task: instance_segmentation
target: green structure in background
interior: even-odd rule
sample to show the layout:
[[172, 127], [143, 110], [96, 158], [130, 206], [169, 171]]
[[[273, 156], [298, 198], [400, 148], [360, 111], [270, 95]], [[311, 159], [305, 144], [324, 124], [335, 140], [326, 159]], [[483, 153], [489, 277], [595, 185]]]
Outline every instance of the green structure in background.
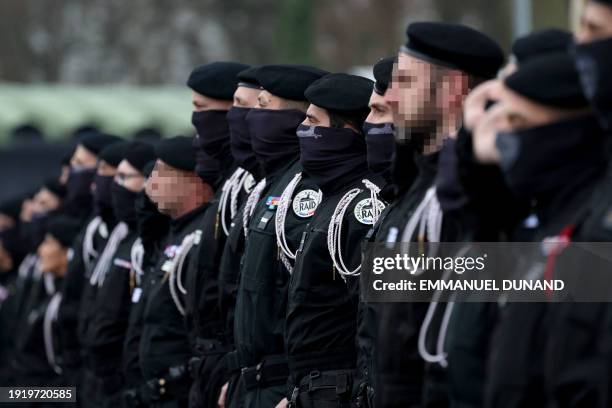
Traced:
[[47, 141], [58, 141], [67, 140], [75, 130], [87, 126], [93, 126], [103, 131], [129, 138], [139, 131], [154, 130], [165, 136], [181, 134], [188, 135], [192, 134], [190, 93], [186, 88], [180, 87], [77, 86], [0, 84], [0, 146], [4, 146], [11, 142], [14, 131], [20, 127], [28, 125], [33, 126], [40, 130]]

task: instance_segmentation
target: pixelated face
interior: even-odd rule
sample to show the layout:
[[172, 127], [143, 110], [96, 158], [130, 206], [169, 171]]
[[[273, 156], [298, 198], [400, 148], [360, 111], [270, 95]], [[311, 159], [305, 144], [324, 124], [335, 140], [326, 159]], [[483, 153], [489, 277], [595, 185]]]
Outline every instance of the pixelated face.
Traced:
[[96, 155], [91, 152], [81, 145], [78, 145], [71, 159], [71, 167], [75, 169], [91, 169], [96, 167], [97, 163], [97, 159]]
[[385, 98], [381, 95], [373, 91], [369, 103], [370, 112], [365, 121], [374, 124], [389, 123], [393, 122], [393, 114], [391, 106]]
[[229, 110], [232, 105], [231, 101], [222, 100], [209, 97], [198, 93], [193, 90], [192, 97], [193, 111], [198, 112], [210, 110]]
[[234, 94], [233, 105], [234, 107], [249, 108], [254, 108], [258, 103], [258, 97], [262, 90], [248, 87], [240, 86], [236, 90]]
[[279, 110], [284, 109], [283, 102], [283, 98], [276, 96], [265, 90], [261, 90], [258, 96], [258, 102], [255, 107], [256, 108], [266, 109]]
[[123, 160], [117, 168], [117, 171], [114, 178], [114, 181], [121, 186], [133, 192], [140, 192], [144, 187], [145, 179], [143, 175], [127, 161]]
[[197, 194], [197, 186], [202, 183], [196, 174], [178, 169], [171, 166], [158, 159], [152, 172], [145, 185], [145, 190], [150, 199], [155, 203], [159, 211], [172, 217], [175, 217], [177, 211], [185, 201]]
[[47, 189], [43, 187], [33, 198], [33, 212], [41, 214], [58, 209], [61, 204], [61, 200], [57, 196]]
[[328, 113], [326, 109], [310, 104], [308, 108], [306, 113], [306, 117], [302, 123], [303, 125], [308, 126], [331, 127], [331, 121]]
[[422, 127], [436, 118], [436, 90], [432, 75], [432, 69], [431, 64], [407, 54], [400, 52], [397, 65], [393, 72], [390, 87], [385, 94], [385, 98], [392, 108], [395, 122], [397, 126], [406, 128], [417, 127]]
[[39, 257], [41, 270], [46, 273], [50, 273], [58, 277], [64, 276], [68, 264], [67, 253], [67, 249], [62, 246], [60, 242], [48, 233], [45, 238], [38, 248], [37, 252]]
[[586, 43], [605, 38], [612, 37], [612, 7], [593, 1], [589, 1], [585, 6], [581, 19], [579, 31], [576, 35], [576, 42], [581, 43]]

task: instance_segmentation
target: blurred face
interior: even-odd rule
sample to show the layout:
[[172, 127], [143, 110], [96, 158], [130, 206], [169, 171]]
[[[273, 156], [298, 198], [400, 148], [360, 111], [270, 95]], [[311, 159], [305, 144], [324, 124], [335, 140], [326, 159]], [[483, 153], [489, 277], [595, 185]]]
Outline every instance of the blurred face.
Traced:
[[193, 110], [196, 112], [211, 110], [228, 110], [232, 107], [232, 102], [223, 100], [216, 99], [205, 96], [193, 91], [192, 94], [192, 98]]
[[183, 207], [185, 202], [190, 202], [202, 192], [197, 189], [202, 185], [201, 179], [194, 173], [181, 170], [172, 167], [158, 159], [154, 168], [145, 186], [146, 193], [155, 204], [160, 212], [174, 218], [178, 217], [180, 212]]
[[266, 109], [279, 110], [283, 109], [283, 98], [276, 96], [265, 90], [261, 90], [258, 96], [257, 101], [256, 108]]
[[390, 87], [385, 94], [384, 99], [392, 108], [395, 124], [399, 127], [410, 128], [415, 127], [419, 128], [436, 119], [435, 98], [435, 87], [430, 63], [400, 52], [398, 58], [398, 62], [392, 76]]
[[370, 112], [365, 121], [373, 124], [392, 123], [393, 121], [393, 114], [391, 106], [385, 98], [377, 93], [373, 92], [370, 99], [369, 104]]
[[315, 105], [311, 104], [308, 108], [306, 115], [306, 119], [301, 124], [308, 126], [313, 126], [330, 127], [331, 123], [329, 115], [326, 110]]
[[262, 90], [248, 87], [240, 86], [236, 90], [234, 94], [233, 105], [234, 107], [249, 108], [253, 108], [257, 105], [258, 101], [258, 97]]
[[91, 152], [81, 145], [78, 145], [71, 159], [71, 167], [77, 169], [91, 168], [95, 168], [97, 164], [97, 157]]
[[61, 200], [57, 196], [45, 188], [44, 187], [33, 197], [33, 212], [41, 214], [56, 210], [61, 206]]
[[27, 199], [23, 201], [20, 214], [20, 220], [24, 222], [30, 222], [32, 218], [33, 210], [33, 200], [31, 199]]
[[46, 273], [50, 273], [57, 277], [61, 277], [65, 275], [68, 263], [68, 257], [67, 255], [68, 249], [64, 247], [51, 235], [47, 234], [44, 240], [38, 249], [38, 254], [40, 261], [41, 270]]
[[580, 28], [576, 36], [576, 42], [581, 43], [586, 43], [605, 38], [612, 37], [612, 7], [607, 6], [594, 1], [589, 1], [586, 5], [582, 14], [580, 24]]
[[144, 176], [135, 168], [131, 164], [124, 159], [117, 168], [117, 171], [115, 175], [114, 181], [121, 186], [133, 192], [140, 192], [144, 188], [145, 180]]

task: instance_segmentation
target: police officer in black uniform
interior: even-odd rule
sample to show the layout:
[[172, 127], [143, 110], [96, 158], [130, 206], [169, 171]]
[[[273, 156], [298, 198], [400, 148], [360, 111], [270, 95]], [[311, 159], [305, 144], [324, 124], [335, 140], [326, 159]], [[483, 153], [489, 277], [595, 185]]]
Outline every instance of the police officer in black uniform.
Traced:
[[184, 320], [185, 308], [185, 294], [188, 288], [186, 278], [189, 274], [190, 256], [197, 252], [202, 243], [202, 228], [203, 216], [208, 209], [213, 195], [212, 187], [201, 179], [195, 172], [196, 164], [195, 152], [192, 146], [192, 138], [179, 136], [161, 141], [156, 147], [157, 162], [148, 183], [147, 191], [161, 212], [169, 215], [172, 219], [169, 236], [155, 267], [147, 277], [147, 292], [140, 343], [140, 363], [144, 378], [148, 386], [153, 406], [186, 406], [188, 402], [188, 392], [191, 385], [188, 368], [189, 361], [192, 354], [188, 333]]
[[[409, 24], [407, 31], [408, 43], [401, 48], [398, 58], [398, 68], [386, 97], [394, 107], [395, 121], [399, 129], [395, 136], [399, 144], [410, 144], [416, 151], [415, 158], [418, 169], [418, 175], [412, 186], [401, 195], [383, 216], [374, 235], [375, 242], [410, 242], [414, 240], [416, 231], [407, 229], [408, 222], [415, 216], [411, 227], [424, 221], [419, 217], [428, 212], [425, 208], [437, 203], [434, 183], [437, 170], [439, 152], [442, 147], [444, 139], [455, 135], [460, 125], [462, 100], [472, 87], [482, 80], [495, 76], [504, 59], [502, 51], [496, 43], [483, 34], [466, 26], [450, 24], [425, 22]], [[422, 402], [423, 388], [424, 364], [418, 352], [417, 339], [427, 305], [412, 303], [382, 304], [377, 309], [378, 332], [373, 353], [377, 373], [375, 386], [377, 406], [420, 406]], [[438, 211], [437, 218], [442, 226], [440, 236], [421, 237], [423, 241], [454, 241], [460, 234], [454, 225], [443, 222], [442, 214]], [[435, 400], [438, 393], [434, 390], [425, 400]], [[397, 328], [392, 335], [388, 331], [391, 326]], [[415, 214], [417, 208], [425, 210]]]
[[142, 142], [128, 142], [122, 161], [117, 165], [117, 171], [111, 189], [111, 200], [114, 214], [118, 223], [113, 232], [96, 266], [101, 271], [95, 282], [96, 295], [91, 306], [94, 312], [89, 323], [88, 359], [91, 363], [93, 373], [99, 385], [98, 398], [103, 406], [110, 406], [121, 402], [121, 392], [124, 380], [121, 370], [121, 361], [123, 353], [123, 340], [126, 333], [131, 302], [130, 297], [131, 288], [134, 284], [132, 271], [131, 254], [133, 245], [138, 236], [136, 209], [135, 205], [138, 194], [144, 187], [143, 169], [146, 164], [155, 160], [154, 147]]
[[255, 78], [263, 89], [259, 96], [259, 104], [246, 115], [253, 149], [265, 172], [265, 187], [249, 199], [245, 215], [245, 224], [246, 243], [241, 265], [234, 323], [235, 342], [239, 364], [242, 368], [242, 381], [246, 390], [244, 407], [272, 407], [285, 396], [288, 374], [288, 369], [284, 346], [284, 326], [286, 302], [286, 292], [295, 252], [302, 232], [314, 214], [320, 200], [320, 192], [307, 175], [303, 177], [299, 159], [299, 142], [295, 132], [298, 126], [305, 118], [308, 105], [303, 92], [315, 81], [327, 73], [313, 67], [288, 65], [263, 65], [256, 70]]
[[297, 131], [300, 142], [300, 161], [304, 170], [322, 191], [322, 200], [301, 238], [289, 284], [285, 341], [288, 355], [290, 375], [289, 405], [301, 407], [328, 406], [350, 406], [352, 400], [357, 356], [355, 340], [356, 332], [361, 241], [386, 206], [376, 196], [385, 181], [368, 170], [366, 141], [362, 131], [363, 122], [368, 114], [368, 104], [373, 88], [373, 82], [364, 78], [345, 74], [329, 74], [314, 83], [304, 93], [311, 104], [307, 112], [307, 118]]

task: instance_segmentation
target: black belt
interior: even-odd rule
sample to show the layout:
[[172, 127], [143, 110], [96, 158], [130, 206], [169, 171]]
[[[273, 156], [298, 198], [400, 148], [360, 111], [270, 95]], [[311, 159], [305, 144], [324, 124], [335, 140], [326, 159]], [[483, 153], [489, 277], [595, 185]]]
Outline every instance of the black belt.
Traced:
[[289, 370], [285, 355], [275, 355], [264, 357], [260, 363], [255, 366], [242, 368], [241, 373], [244, 386], [247, 391], [258, 388], [263, 388], [278, 385], [286, 384], [289, 374]]
[[302, 403], [302, 401], [315, 399], [332, 401], [337, 400], [350, 400], [352, 395], [352, 386], [354, 375], [354, 370], [338, 370], [334, 371], [323, 371], [325, 372], [314, 371], [301, 379], [299, 386], [294, 388], [291, 398], [290, 404], [291, 408], [299, 405], [295, 405], [300, 401], [299, 406], [309, 406], [311, 405]]
[[356, 355], [354, 351], [348, 352], [339, 350], [335, 350], [332, 352], [327, 352], [321, 355], [305, 354], [290, 356], [289, 359], [289, 364], [292, 375], [299, 373], [307, 373], [315, 371], [328, 371], [348, 369], [353, 369], [356, 364]]

